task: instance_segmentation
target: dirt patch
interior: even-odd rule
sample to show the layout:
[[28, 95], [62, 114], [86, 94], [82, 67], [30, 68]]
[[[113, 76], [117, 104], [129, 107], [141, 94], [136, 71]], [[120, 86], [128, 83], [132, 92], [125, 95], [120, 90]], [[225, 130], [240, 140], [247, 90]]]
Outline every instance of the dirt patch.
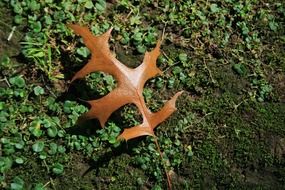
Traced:
[[80, 155], [75, 153], [71, 155], [70, 154], [70, 159], [69, 161], [68, 168], [65, 169], [65, 174], [61, 177], [55, 179], [57, 180], [54, 180], [54, 187], [57, 189], [64, 189], [62, 190], [69, 189], [81, 189], [79, 188], [88, 189], [92, 189], [92, 181], [94, 177], [92, 174], [87, 172], [90, 167], [87, 163], [88, 162], [84, 159], [84, 155]]
[[12, 17], [8, 11], [4, 9], [1, 9], [0, 12], [0, 56], [4, 55], [5, 54], [9, 56], [14, 56], [19, 54], [20, 52], [20, 41], [23, 36], [20, 32], [19, 27], [13, 27], [13, 23], [11, 19]]
[[278, 161], [281, 161], [285, 159], [285, 138], [284, 138], [273, 136], [272, 135], [269, 139], [271, 153], [276, 157]]
[[281, 189], [282, 187], [282, 185], [278, 183], [278, 179], [275, 174], [277, 168], [265, 168], [257, 172], [255, 171], [246, 171], [245, 174], [245, 186], [249, 188], [263, 187], [261, 188], [263, 189], [272, 189], [273, 186], [276, 189]]
[[276, 93], [279, 98], [279, 100], [283, 103], [285, 103], [285, 77], [284, 73], [275, 73], [271, 75], [269, 79], [273, 85], [274, 88]]

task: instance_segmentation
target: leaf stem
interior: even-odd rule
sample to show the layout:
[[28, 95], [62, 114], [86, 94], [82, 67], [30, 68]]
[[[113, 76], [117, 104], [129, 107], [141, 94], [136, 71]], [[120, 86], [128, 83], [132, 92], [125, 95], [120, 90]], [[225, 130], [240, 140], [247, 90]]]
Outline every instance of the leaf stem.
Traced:
[[163, 160], [163, 155], [160, 148], [157, 138], [158, 137], [154, 137], [154, 141], [156, 145], [158, 151], [160, 155], [162, 162], [165, 172], [167, 179], [168, 189], [171, 190], [172, 190], [171, 180], [169, 174], [165, 165], [164, 158]]

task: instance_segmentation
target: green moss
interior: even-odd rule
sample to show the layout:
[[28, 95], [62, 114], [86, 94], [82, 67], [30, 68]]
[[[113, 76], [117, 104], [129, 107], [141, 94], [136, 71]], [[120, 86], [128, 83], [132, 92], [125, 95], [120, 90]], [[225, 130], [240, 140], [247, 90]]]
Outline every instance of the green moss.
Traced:
[[285, 127], [284, 129], [285, 123], [285, 116], [284, 118], [285, 112], [285, 107], [284, 103], [272, 102], [274, 103], [270, 103], [258, 104], [256, 108], [257, 110], [257, 117], [255, 121], [257, 126], [262, 130], [268, 132], [266, 133], [271, 133], [274, 135], [278, 135], [284, 138], [285, 134]]
[[[247, 103], [245, 91], [244, 90], [248, 84], [245, 79], [239, 77], [227, 66], [219, 68], [220, 73], [215, 73], [214, 76], [218, 83], [218, 89], [210, 89], [214, 94], [197, 99], [189, 105], [189, 111], [196, 113], [195, 119], [186, 132], [186, 134], [192, 135], [194, 156], [192, 161], [183, 165], [190, 171], [195, 171], [189, 177], [194, 181], [190, 187], [203, 188], [231, 188], [236, 189], [240, 188], [243, 184], [248, 187], [254, 188], [269, 187], [273, 185], [281, 187], [283, 183], [280, 175], [275, 173], [279, 167], [274, 150], [275, 145], [272, 139], [279, 139], [284, 137], [284, 105], [281, 103], [261, 103], [255, 102]], [[269, 182], [263, 182], [264, 177], [262, 172], [267, 172], [270, 177]], [[182, 105], [188, 105], [185, 101]], [[244, 183], [245, 178], [249, 181]], [[245, 173], [250, 177], [246, 178]], [[252, 177], [257, 178], [255, 181]]]
[[132, 165], [132, 159], [129, 155], [125, 154], [123, 154], [119, 156], [111, 159], [110, 162], [104, 164], [103, 167], [99, 167], [96, 179], [97, 183], [97, 187], [110, 189], [114, 190], [119, 189], [134, 189], [142, 187], [146, 185], [148, 176], [145, 176], [143, 172], [133, 166]]
[[10, 183], [15, 176], [19, 176], [20, 177], [24, 180], [26, 189], [30, 189], [37, 183], [42, 183], [44, 184], [51, 180], [47, 174], [47, 170], [46, 167], [43, 162], [36, 159], [33, 156], [27, 155], [26, 156], [24, 155], [20, 155], [25, 157], [25, 162], [23, 165], [17, 165], [15, 162], [13, 166], [17, 168], [17, 170], [11, 170], [8, 172], [7, 173], [6, 179], [8, 183], [7, 185]]

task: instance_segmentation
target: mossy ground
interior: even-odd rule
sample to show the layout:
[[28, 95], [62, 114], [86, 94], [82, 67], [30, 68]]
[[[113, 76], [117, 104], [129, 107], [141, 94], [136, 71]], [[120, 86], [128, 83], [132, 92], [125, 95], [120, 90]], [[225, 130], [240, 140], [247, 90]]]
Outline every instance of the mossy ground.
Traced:
[[[160, 137], [164, 136], [181, 143], [183, 148], [191, 146], [194, 155], [189, 157], [184, 151], [180, 157], [181, 163], [172, 168], [173, 189], [283, 189], [285, 185], [285, 76], [284, 28], [272, 32], [265, 29], [261, 22], [255, 27], [260, 27], [265, 48], [260, 46], [253, 50], [249, 50], [241, 44], [242, 38], [239, 34], [233, 34], [227, 46], [219, 47], [211, 42], [206, 42], [178, 40], [166, 40], [162, 47], [162, 52], [172, 60], [183, 51], [188, 55], [191, 65], [184, 68], [183, 63], [161, 64], [165, 72], [161, 80], [165, 80], [162, 89], [156, 90], [155, 81], [151, 81], [146, 84], [146, 88], [153, 89], [152, 100], [146, 103], [155, 110], [162, 104], [154, 100], [168, 99], [172, 94], [181, 89], [185, 91], [177, 103], [177, 112], [157, 128], [156, 134]], [[144, 169], [135, 164], [134, 157], [139, 155], [130, 150], [137, 146], [147, 147], [147, 141], [143, 138], [123, 144], [118, 148], [111, 147], [108, 152], [98, 151], [99, 155], [94, 159], [80, 151], [73, 149], [68, 150], [63, 156], [49, 158], [45, 161], [40, 159], [31, 151], [24, 152], [27, 162], [23, 165], [15, 165], [5, 173], [6, 180], [1, 182], [0, 188], [9, 188], [9, 184], [15, 176], [20, 176], [25, 182], [25, 189], [29, 189], [39, 182], [44, 183], [46, 189], [159, 189], [155, 176], [151, 175], [150, 168]], [[2, 17], [10, 12], [1, 7], [0, 34], [0, 56], [8, 55], [19, 68], [13, 75], [23, 74], [29, 84], [35, 83], [48, 86], [55, 95], [62, 93], [55, 84], [45, 84], [43, 80], [32, 77], [25, 70], [26, 61], [21, 58], [19, 41], [24, 31], [18, 30], [11, 42], [7, 42], [7, 36], [11, 30], [12, 20]], [[143, 55], [137, 55], [133, 48], [118, 45], [114, 39], [112, 46], [121, 62], [133, 67], [138, 65], [142, 61]], [[59, 160], [64, 163], [64, 172], [60, 175], [49, 174], [51, 169], [48, 165]], [[269, 83], [274, 89], [265, 97], [263, 93], [264, 88]], [[77, 97], [69, 92], [58, 99], [59, 103], [63, 99]], [[245, 70], [240, 71], [232, 66], [237, 63], [245, 64]], [[203, 43], [197, 49], [188, 47], [186, 43]], [[166, 29], [172, 37], [177, 35], [173, 30], [177, 30], [173, 26]], [[79, 82], [74, 91], [83, 96], [89, 96], [89, 92], [83, 95], [76, 88], [82, 87]], [[54, 140], [61, 145], [67, 142], [59, 138]], [[174, 87], [168, 87], [169, 80], [173, 79]], [[257, 60], [262, 61], [263, 65], [258, 64], [250, 65]], [[182, 72], [187, 72], [187, 79], [183, 79]], [[0, 88], [6, 86], [4, 81], [0, 81]], [[141, 148], [141, 154], [146, 153], [147, 149]], [[284, 25], [284, 17], [278, 19]], [[131, 109], [127, 109], [122, 112], [127, 114]], [[181, 72], [174, 72], [178, 68], [182, 68]], [[166, 183], [162, 183], [162, 188], [166, 188]], [[43, 75], [39, 72], [35, 71], [36, 75]], [[2, 154], [2, 150], [0, 145], [0, 157]], [[258, 49], [262, 52], [252, 52], [257, 50]], [[120, 114], [114, 116], [115, 120]], [[221, 39], [217, 38], [217, 43]], [[162, 169], [161, 164], [157, 164]]]

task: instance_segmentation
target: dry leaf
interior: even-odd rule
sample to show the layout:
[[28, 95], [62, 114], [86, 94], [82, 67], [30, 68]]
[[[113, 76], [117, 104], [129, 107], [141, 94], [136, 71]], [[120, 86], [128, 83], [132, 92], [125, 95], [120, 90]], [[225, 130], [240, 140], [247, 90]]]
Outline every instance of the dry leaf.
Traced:
[[159, 41], [154, 49], [150, 52], [146, 52], [142, 64], [136, 68], [133, 69], [126, 66], [116, 59], [112, 54], [109, 48], [108, 40], [109, 40], [112, 29], [110, 29], [105, 33], [99, 36], [94, 36], [87, 27], [82, 27], [78, 25], [70, 24], [72, 25], [68, 25], [74, 32], [82, 37], [85, 44], [92, 54], [88, 63], [79, 71], [75, 75], [72, 79], [72, 81], [84, 77], [92, 72], [101, 71], [110, 74], [116, 78], [118, 84], [116, 88], [104, 97], [96, 100], [86, 101], [91, 105], [91, 109], [87, 113], [82, 116], [84, 120], [96, 118], [98, 119], [102, 127], [104, 127], [105, 123], [113, 112], [124, 105], [131, 103], [135, 104], [138, 108], [143, 118], [143, 123], [139, 125], [124, 130], [122, 134], [117, 138], [127, 140], [141, 136], [146, 135], [154, 136], [154, 129], [167, 118], [176, 110], [175, 103], [178, 96], [182, 94], [182, 91], [175, 94], [164, 106], [160, 111], [153, 113], [147, 108], [142, 94], [144, 85], [147, 80], [163, 72], [156, 66], [156, 61], [160, 53], [160, 46], [161, 42]]

